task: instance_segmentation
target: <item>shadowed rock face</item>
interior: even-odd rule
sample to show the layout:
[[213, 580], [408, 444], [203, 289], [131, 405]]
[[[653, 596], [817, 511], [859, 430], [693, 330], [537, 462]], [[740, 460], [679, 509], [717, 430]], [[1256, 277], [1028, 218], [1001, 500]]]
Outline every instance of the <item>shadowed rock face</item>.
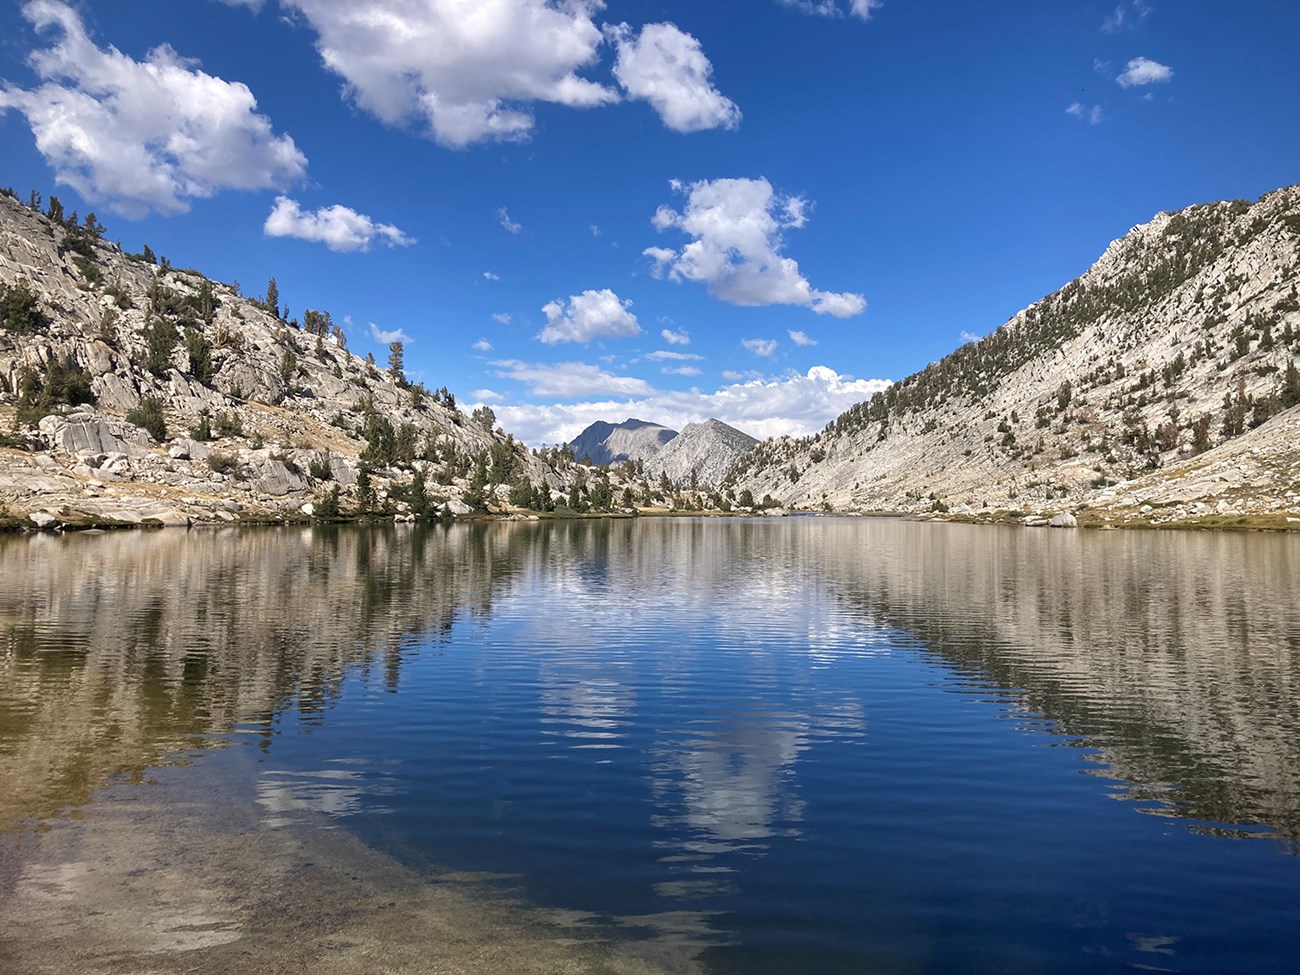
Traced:
[[647, 460], [655, 455], [678, 436], [677, 432], [661, 425], [633, 418], [629, 418], [618, 425], [599, 420], [587, 428], [569, 444], [578, 460], [588, 456], [596, 465], [611, 464], [629, 460]]
[[736, 463], [759, 443], [757, 439], [717, 419], [710, 419], [700, 423], [690, 424], [646, 464], [647, 471], [654, 476], [664, 472], [675, 485], [688, 484], [693, 471], [699, 485], [704, 488], [715, 488]]

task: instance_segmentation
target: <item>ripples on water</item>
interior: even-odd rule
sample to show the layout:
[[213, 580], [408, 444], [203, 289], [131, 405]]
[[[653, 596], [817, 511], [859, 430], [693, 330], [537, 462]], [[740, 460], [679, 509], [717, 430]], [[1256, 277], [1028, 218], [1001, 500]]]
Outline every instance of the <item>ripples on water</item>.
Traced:
[[0, 816], [14, 831], [88, 805], [107, 782], [226, 743], [250, 750], [249, 788], [268, 825], [327, 821], [422, 869], [499, 873], [536, 904], [587, 914], [617, 936], [684, 943], [714, 972], [1296, 971], [1300, 954], [1300, 687], [1300, 547], [1293, 538], [1197, 534], [1038, 532], [869, 520], [611, 522], [347, 531], [177, 533], [0, 539]]

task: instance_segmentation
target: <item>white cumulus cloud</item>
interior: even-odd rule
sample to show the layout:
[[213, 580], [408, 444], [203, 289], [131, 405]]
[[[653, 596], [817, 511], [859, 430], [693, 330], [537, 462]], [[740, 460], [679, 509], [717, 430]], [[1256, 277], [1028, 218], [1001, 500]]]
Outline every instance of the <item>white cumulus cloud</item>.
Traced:
[[1174, 73], [1173, 69], [1156, 61], [1141, 57], [1137, 57], [1128, 62], [1125, 69], [1116, 79], [1117, 83], [1126, 88], [1170, 81]]
[[401, 328], [392, 331], [380, 329], [374, 322], [369, 323], [369, 330], [372, 337], [376, 342], [383, 344], [390, 344], [394, 342], [401, 342], [405, 344], [409, 344], [413, 341]]
[[76, 10], [60, 0], [33, 0], [22, 8], [23, 15], [39, 32], [59, 32], [58, 40], [48, 49], [34, 51], [28, 61], [43, 83], [29, 91], [7, 83], [0, 87], [0, 111], [15, 109], [24, 115], [35, 137], [37, 147], [59, 179], [89, 200], [104, 200], [113, 210], [138, 218], [152, 210], [166, 215], [185, 212], [194, 198], [207, 198], [224, 189], [262, 189], [294, 183], [306, 173], [307, 159], [288, 135], [275, 135], [269, 118], [256, 112], [257, 102], [248, 86], [209, 75], [165, 44], [152, 50], [141, 63], [113, 48], [101, 49], [89, 37]]
[[1151, 8], [1142, 0], [1131, 0], [1131, 3], [1122, 3], [1103, 21], [1102, 30], [1108, 33], [1113, 33], [1127, 29], [1135, 29], [1143, 23], [1151, 13]]
[[[728, 373], [729, 384], [714, 391], [643, 389], [640, 393], [611, 390], [604, 396], [569, 403], [517, 404], [496, 409], [499, 422], [529, 444], [568, 442], [593, 421], [634, 415], [659, 422], [679, 430], [689, 423], [714, 417], [757, 437], [786, 435], [801, 436], [816, 432], [850, 406], [891, 385], [887, 380], [862, 380], [840, 374], [825, 366], [814, 366], [805, 374], [793, 373], [777, 378]], [[553, 368], [574, 372], [575, 363]], [[573, 388], [573, 374], [565, 388]], [[601, 371], [587, 366], [583, 369]]]
[[629, 96], [649, 102], [669, 129], [686, 133], [718, 128], [734, 129], [739, 126], [741, 114], [737, 106], [714, 87], [711, 79], [712, 67], [698, 40], [670, 23], [647, 24], [637, 36], [626, 23], [606, 30], [618, 52], [613, 74]]
[[671, 345], [690, 345], [690, 335], [684, 330], [679, 330], [675, 331], [665, 328], [660, 333], [665, 342]]
[[486, 338], [482, 338], [473, 344], [472, 348], [480, 352], [487, 352], [492, 351], [493, 347], [491, 343]]
[[498, 219], [502, 227], [508, 232], [512, 234], [519, 234], [522, 229], [522, 225], [512, 220], [506, 207], [498, 208], [497, 215]]
[[503, 325], [509, 325], [513, 321], [512, 316], [508, 313], [494, 313], [491, 317], [496, 323]]
[[676, 375], [688, 377], [695, 377], [701, 375], [701, 370], [697, 367], [690, 365], [684, 365], [675, 367], [662, 367], [661, 372], [667, 375]]
[[[637, 32], [625, 25], [599, 25], [595, 18], [605, 7], [604, 0], [282, 0], [282, 6], [299, 13], [316, 34], [316, 47], [325, 66], [343, 79], [345, 96], [389, 125], [415, 125], [445, 146], [462, 147], [485, 141], [526, 139], [534, 128], [533, 106], [539, 102], [587, 109], [622, 101], [618, 87], [583, 75], [598, 69], [608, 41], [615, 51], [614, 78], [630, 98], [648, 100], [669, 127], [684, 131], [734, 125], [740, 116], [734, 105], [711, 86], [711, 66], [695, 38], [669, 23], [651, 24]], [[877, 0], [849, 0], [854, 9], [870, 8]]]
[[625, 338], [640, 334], [640, 327], [635, 315], [630, 311], [631, 301], [621, 299], [609, 288], [598, 291], [588, 290], [564, 300], [558, 299], [549, 303], [542, 308], [549, 324], [536, 337], [544, 343], [552, 345], [567, 342], [587, 343], [601, 338]]
[[484, 279], [489, 281], [496, 282], [501, 281], [500, 277], [496, 274], [490, 271], [484, 271], [483, 274]]
[[[838, 0], [777, 0], [782, 5], [806, 13], [819, 16], [836, 18], [844, 16], [844, 9]], [[872, 11], [883, 7], [883, 0], [849, 0], [847, 7], [851, 15], [863, 20], [870, 19]]]
[[697, 354], [680, 352], [671, 350], [657, 350], [646, 354], [645, 358], [657, 361], [703, 361], [703, 356]]
[[1094, 105], [1090, 109], [1085, 107], [1082, 103], [1076, 101], [1070, 104], [1066, 109], [1066, 113], [1079, 119], [1088, 121], [1092, 125], [1099, 125], [1104, 119], [1103, 111], [1100, 105]]
[[612, 88], [580, 76], [579, 72], [598, 63], [603, 37], [592, 16], [604, 6], [599, 0], [376, 0], [283, 0], [283, 5], [301, 13], [317, 34], [316, 47], [325, 65], [344, 79], [346, 92], [359, 106], [389, 124], [420, 123], [440, 144], [460, 148], [480, 141], [526, 138], [533, 126], [532, 102], [549, 102], [580, 109], [618, 101], [618, 93]]
[[394, 226], [375, 222], [372, 218], [341, 205], [335, 205], [305, 212], [296, 201], [284, 196], [279, 196], [264, 224], [264, 233], [271, 237], [287, 237], [325, 244], [330, 249], [337, 252], [366, 251], [374, 241], [378, 240], [390, 246], [408, 246], [416, 242]]
[[778, 195], [766, 179], [708, 179], [687, 186], [673, 181], [673, 189], [687, 195], [687, 203], [680, 212], [661, 205], [652, 222], [659, 231], [678, 229], [693, 239], [680, 250], [652, 247], [642, 252], [654, 261], [653, 275], [677, 281], [687, 280], [706, 284], [711, 294], [731, 303], [743, 306], [784, 304], [808, 307], [817, 313], [846, 318], [863, 313], [867, 302], [861, 294], [828, 292], [813, 289], [793, 259], [782, 256], [784, 230], [806, 225], [808, 205], [802, 198]]
[[740, 344], [755, 355], [761, 357], [769, 357], [773, 355], [777, 348], [777, 344], [776, 340], [769, 340], [753, 338], [751, 339], [742, 339]]
[[817, 341], [802, 331], [796, 330], [788, 330], [787, 334], [790, 339], [796, 346], [805, 347], [818, 345]]
[[524, 362], [516, 360], [502, 360], [492, 363], [498, 370], [497, 375], [524, 384], [532, 396], [549, 399], [564, 399], [603, 394], [634, 396], [647, 395], [653, 391], [645, 380], [630, 376], [621, 376], [589, 363], [577, 362], [566, 362], [546, 364]]

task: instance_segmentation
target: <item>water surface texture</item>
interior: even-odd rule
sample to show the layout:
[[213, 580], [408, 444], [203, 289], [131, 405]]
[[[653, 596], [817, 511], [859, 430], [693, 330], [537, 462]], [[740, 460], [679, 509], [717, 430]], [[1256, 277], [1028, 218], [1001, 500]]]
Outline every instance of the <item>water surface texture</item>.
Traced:
[[[135, 810], [110, 847], [137, 831], [167, 836], [169, 809], [222, 807], [221, 848], [285, 843], [284, 883], [343, 835], [435, 886], [461, 874], [582, 941], [626, 946], [638, 959], [631, 968], [574, 963], [572, 970], [740, 973], [1297, 972], [1300, 955], [1300, 543], [1288, 537], [1172, 533], [1052, 532], [878, 520], [796, 518], [763, 520], [665, 520], [0, 538], [0, 900], [23, 906], [0, 939], [0, 958], [62, 930], [41, 925], [45, 910], [72, 919], [92, 892], [75, 878], [98, 869], [87, 838], [117, 810]], [[215, 893], [204, 921], [172, 924], [149, 952], [183, 951], [195, 971], [223, 971], [221, 957], [276, 920]]]

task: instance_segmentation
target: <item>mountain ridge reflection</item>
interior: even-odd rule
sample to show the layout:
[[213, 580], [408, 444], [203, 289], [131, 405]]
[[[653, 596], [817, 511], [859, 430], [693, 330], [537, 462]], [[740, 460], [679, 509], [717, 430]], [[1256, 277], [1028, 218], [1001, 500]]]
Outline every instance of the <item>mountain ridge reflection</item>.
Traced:
[[[983, 818], [996, 829], [1026, 787], [1013, 780], [962, 794], [979, 809], [945, 809], [945, 796], [900, 796], [936, 821], [911, 830], [891, 808], [917, 768], [957, 755], [972, 764], [916, 781], [960, 788], [981, 777], [980, 757], [1008, 760], [1043, 742], [1080, 749], [1078, 768], [1106, 778], [1083, 788], [1223, 836], [1271, 835], [1293, 849], [1300, 832], [1300, 547], [1290, 538], [1196, 534], [1048, 532], [860, 519], [620, 521], [3, 538], [0, 542], [0, 831], [70, 814], [117, 776], [136, 778], [238, 739], [258, 743], [247, 789], [272, 826], [309, 813], [381, 837], [417, 863], [442, 851], [493, 872], [535, 873], [540, 902], [591, 913], [572, 891], [583, 885], [602, 906], [589, 921], [654, 931], [699, 949], [738, 939], [730, 912], [756, 886], [780, 887], [779, 871], [799, 863], [824, 890], [846, 894], [836, 850], [800, 856], [830, 824], [854, 853], [870, 848], [853, 837], [875, 831], [922, 840]], [[987, 746], [970, 738], [1001, 716], [1021, 735]], [[975, 716], [957, 722], [955, 701]]]
[[[348, 674], [363, 672], [398, 688], [403, 654], [450, 634], [458, 617], [488, 618], [503, 599], [562, 598], [585, 625], [528, 634], [541, 660], [542, 711], [590, 744], [616, 744], [643, 691], [626, 685], [627, 660], [617, 636], [624, 612], [635, 605], [638, 631], [695, 620], [683, 647], [655, 662], [660, 693], [690, 698], [686, 671], [709, 673], [718, 665], [689, 645], [694, 636], [716, 641], [715, 654], [746, 654], [756, 682], [800, 679], [774, 662], [794, 651], [822, 664], [853, 654], [887, 653], [903, 633], [954, 670], [1015, 693], [1018, 709], [1054, 720], [1063, 734], [1094, 746], [1131, 796], [1166, 804], [1166, 813], [1219, 823], [1267, 823], [1292, 840], [1300, 836], [1300, 626], [1289, 596], [1300, 589], [1300, 556], [1292, 539], [1213, 534], [1055, 533], [866, 520], [803, 519], [763, 523], [681, 521], [469, 526], [448, 531], [338, 530], [198, 532], [0, 539], [0, 649], [0, 786], [0, 822], [46, 816], [88, 800], [96, 784], [121, 771], [136, 775], [168, 753], [242, 726], [269, 736], [286, 709], [324, 721]], [[783, 768], [796, 764], [811, 723], [806, 713], [785, 724], [723, 727], [659, 754], [654, 765], [682, 776], [677, 788], [698, 821], [743, 834], [763, 830], [756, 808], [786, 801], [770, 793]], [[772, 614], [789, 613], [811, 588], [852, 613], [805, 609], [802, 646]], [[864, 719], [853, 701], [839, 701], [847, 734]], [[574, 654], [593, 631], [611, 638]], [[717, 782], [718, 796], [705, 798], [705, 781]]]

